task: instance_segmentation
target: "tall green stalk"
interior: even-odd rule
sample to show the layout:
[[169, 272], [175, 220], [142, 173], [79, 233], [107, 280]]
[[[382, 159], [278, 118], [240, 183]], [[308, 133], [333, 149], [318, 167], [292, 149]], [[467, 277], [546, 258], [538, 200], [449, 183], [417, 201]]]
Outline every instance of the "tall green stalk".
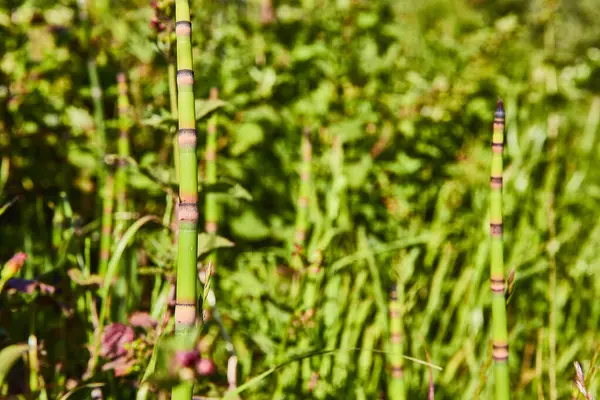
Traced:
[[[217, 168], [216, 164], [217, 152], [217, 131], [218, 117], [215, 112], [211, 117], [208, 123], [205, 156], [205, 181], [207, 185], [214, 185], [217, 181]], [[216, 235], [218, 228], [218, 224], [219, 212], [216, 194], [209, 191], [206, 195], [205, 204], [205, 231], [211, 235]], [[214, 271], [216, 260], [216, 254], [214, 251], [208, 256], [208, 261], [211, 262], [213, 270]], [[212, 88], [209, 99], [214, 100], [218, 100], [218, 89]]]
[[[196, 134], [195, 108], [193, 87], [194, 79], [192, 58], [190, 10], [188, 0], [176, 0], [177, 70], [178, 108], [179, 129], [178, 133], [179, 155], [179, 189], [178, 222], [179, 234], [178, 243], [177, 278], [175, 314], [175, 325], [176, 333], [180, 335], [183, 346], [186, 334], [192, 330], [196, 324], [197, 310], [197, 295], [196, 291], [197, 271], [198, 179], [198, 170], [196, 150], [197, 139]], [[177, 400], [191, 400], [193, 389], [193, 383], [185, 382], [173, 388], [172, 399]]]
[[106, 271], [110, 257], [110, 253], [112, 232], [113, 210], [114, 180], [112, 174], [109, 172], [106, 177], [105, 188], [103, 203], [101, 227], [101, 237], [99, 263], [99, 273], [102, 277]]
[[493, 124], [491, 176], [490, 183], [491, 188], [490, 211], [491, 255], [491, 277], [492, 303], [492, 328], [493, 354], [495, 377], [495, 400], [508, 400], [510, 396], [509, 374], [508, 367], [508, 341], [505, 290], [504, 257], [503, 252], [503, 228], [502, 205], [503, 169], [503, 158], [505, 115], [503, 104], [499, 99], [496, 110]]
[[402, 305], [404, 302], [404, 285], [401, 278], [399, 284], [394, 284], [391, 291], [389, 307], [390, 339], [390, 380], [388, 383], [388, 392], [390, 400], [406, 400], [406, 394], [404, 375], [403, 342]]
[[130, 124], [129, 115], [130, 107], [127, 92], [126, 74], [120, 72], [117, 77], [118, 87], [118, 98], [119, 136], [117, 143], [118, 151], [118, 158], [115, 187], [116, 207], [116, 215], [117, 215], [114, 234], [117, 239], [121, 237], [125, 228], [125, 215], [127, 211], [127, 168], [128, 164], [127, 159], [130, 155], [129, 138], [129, 130]]
[[294, 241], [295, 251], [302, 251], [305, 243], [306, 234], [308, 227], [308, 213], [312, 156], [312, 146], [310, 138], [310, 129], [305, 127], [303, 131], [301, 148], [302, 160], [300, 175], [300, 187], [297, 208], [297, 217]]

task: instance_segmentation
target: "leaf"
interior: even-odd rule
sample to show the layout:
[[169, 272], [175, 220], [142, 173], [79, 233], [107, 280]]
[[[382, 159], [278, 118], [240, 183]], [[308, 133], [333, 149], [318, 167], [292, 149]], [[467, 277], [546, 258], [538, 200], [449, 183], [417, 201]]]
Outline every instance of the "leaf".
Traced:
[[231, 148], [231, 154], [235, 156], [239, 155], [245, 152], [253, 146], [263, 141], [264, 137], [264, 134], [261, 126], [255, 123], [245, 123], [236, 129], [235, 134], [235, 140]]
[[214, 184], [210, 185], [204, 185], [202, 188], [202, 192], [207, 193], [213, 193], [226, 194], [234, 198], [243, 200], [252, 201], [252, 195], [243, 187], [239, 184], [231, 180], [227, 179], [223, 179], [218, 182]]
[[195, 115], [197, 121], [205, 118], [209, 116], [213, 112], [220, 108], [225, 107], [228, 103], [221, 100], [211, 100], [197, 99], [195, 102]]
[[96, 285], [100, 286], [104, 280], [101, 276], [97, 275], [84, 276], [81, 270], [77, 268], [73, 268], [68, 270], [68, 275], [71, 279], [75, 283], [80, 286], [92, 286]]
[[84, 389], [93, 389], [102, 387], [106, 384], [102, 383], [89, 383], [82, 385], [74, 388], [58, 399], [61, 400], [66, 400], [72, 395], [75, 393]]
[[6, 347], [0, 351], [0, 387], [2, 387], [6, 378], [10, 370], [16, 361], [20, 358], [22, 354], [26, 352], [28, 348], [28, 344], [17, 344]]
[[228, 247], [232, 247], [236, 244], [227, 239], [217, 235], [203, 232], [198, 234], [198, 255], [199, 257], [210, 252], [215, 249], [219, 248]]
[[[233, 396], [237, 395], [257, 384], [262, 380], [270, 375], [274, 372], [290, 364], [314, 357], [344, 352], [354, 352], [364, 350], [360, 348], [351, 348], [347, 349], [339, 348], [340, 349], [318, 350], [309, 351], [302, 354], [293, 356], [281, 363], [268, 369], [257, 376], [246, 381], [245, 383], [230, 391], [225, 395], [224, 400], [229, 400], [234, 398]], [[438, 370], [442, 370], [442, 368], [437, 365], [415, 358], [403, 355], [399, 355], [404, 359]], [[383, 354], [388, 354], [387, 352], [378, 350], [370, 350], [374, 353]]]
[[247, 240], [254, 241], [262, 240], [268, 236], [270, 232], [269, 228], [256, 214], [253, 210], [246, 210], [240, 217], [234, 218], [231, 222], [231, 228], [235, 235]]

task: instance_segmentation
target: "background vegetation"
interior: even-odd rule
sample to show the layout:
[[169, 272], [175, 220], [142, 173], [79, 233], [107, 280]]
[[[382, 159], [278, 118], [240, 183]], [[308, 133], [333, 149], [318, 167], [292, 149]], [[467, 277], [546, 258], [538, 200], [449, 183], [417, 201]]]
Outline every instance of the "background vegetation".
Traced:
[[[425, 398], [433, 385], [437, 399], [492, 399], [489, 267], [489, 198], [491, 123], [498, 96], [504, 99], [507, 118], [504, 187], [505, 265], [511, 273], [508, 303], [511, 389], [513, 398], [576, 398], [574, 360], [581, 362], [590, 393], [597, 393], [600, 314], [600, 186], [598, 129], [600, 114], [600, 0], [422, 0], [284, 0], [262, 1], [192, 0], [193, 48], [196, 99], [208, 99], [211, 88], [218, 88], [221, 101], [197, 101], [200, 177], [204, 178], [204, 142], [211, 109], [218, 131], [217, 185], [201, 185], [201, 211], [206, 193], [216, 193], [219, 207], [219, 238], [201, 233], [199, 242], [205, 315], [198, 346], [196, 393], [217, 399], [236, 383], [228, 370], [237, 357], [237, 385], [309, 351], [341, 349], [285, 365], [239, 395], [244, 398], [371, 399], [390, 395], [389, 292], [398, 285], [404, 354], [441, 366], [441, 370], [404, 360], [404, 383], [408, 398]], [[52, 399], [80, 387], [70, 398], [89, 398], [92, 385], [101, 385], [104, 398], [155, 398], [154, 387], [166, 384], [152, 355], [159, 336], [169, 330], [176, 249], [171, 221], [177, 183], [172, 152], [176, 123], [168, 72], [174, 63], [174, 1], [1, 0], [0, 9], [0, 264], [24, 251], [27, 261], [0, 292], [1, 347], [25, 354], [7, 376], [0, 366], [1, 393]], [[130, 101], [126, 207], [113, 216], [124, 232], [114, 236], [111, 261], [118, 272], [104, 284], [99, 261], [103, 187], [118, 150], [117, 73], [126, 72]], [[303, 130], [312, 144], [309, 184], [301, 181]], [[97, 349], [99, 308], [108, 308], [101, 349]], [[94, 69], [104, 96], [94, 104]], [[207, 257], [212, 257], [213, 279], [206, 280]], [[297, 230], [306, 227], [306, 243], [295, 240]], [[92, 358], [99, 357], [98, 368], [88, 368]], [[151, 375], [153, 386], [139, 384]]]

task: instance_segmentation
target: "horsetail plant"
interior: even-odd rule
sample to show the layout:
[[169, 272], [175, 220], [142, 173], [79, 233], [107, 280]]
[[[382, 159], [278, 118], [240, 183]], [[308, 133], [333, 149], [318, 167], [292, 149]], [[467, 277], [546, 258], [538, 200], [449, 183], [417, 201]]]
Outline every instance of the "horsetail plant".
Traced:
[[[185, 338], [193, 329], [196, 323], [197, 313], [197, 296], [196, 292], [197, 272], [198, 177], [198, 171], [196, 149], [197, 142], [193, 86], [194, 80], [191, 43], [191, 33], [192, 27], [188, 0], [176, 0], [177, 75], [178, 99], [178, 125], [179, 181], [178, 228], [179, 232], [178, 242], [176, 303], [174, 312], [176, 333], [181, 336], [180, 346], [185, 346]], [[172, 394], [174, 400], [190, 400], [193, 392], [193, 382], [184, 382], [174, 388]]]
[[404, 380], [404, 360], [402, 356], [403, 352], [403, 344], [402, 339], [403, 335], [402, 316], [402, 305], [404, 301], [404, 287], [402, 281], [398, 286], [395, 282], [390, 293], [389, 314], [389, 318], [390, 334], [389, 339], [390, 351], [389, 355], [390, 359], [390, 380], [388, 383], [388, 392], [390, 400], [406, 400], [406, 394]]
[[493, 123], [492, 150], [490, 210], [491, 260], [491, 274], [490, 278], [492, 295], [492, 326], [493, 356], [495, 376], [495, 400], [508, 400], [510, 396], [509, 374], [508, 367], [508, 341], [505, 290], [504, 259], [503, 252], [503, 228], [502, 205], [503, 169], [503, 158], [505, 113], [502, 100], [498, 100]]
[[[214, 185], [217, 181], [217, 168], [216, 164], [217, 150], [217, 128], [218, 118], [215, 112], [211, 117], [208, 123], [205, 156], [205, 181], [207, 185]], [[205, 204], [205, 223], [204, 230], [210, 235], [216, 235], [218, 228], [218, 217], [219, 213], [216, 194], [209, 190], [206, 195]], [[216, 257], [214, 250], [209, 256], [207, 261], [211, 263], [214, 272]], [[218, 88], [212, 88], [210, 94], [210, 100], [218, 100]]]
[[99, 273], [102, 277], [106, 271], [110, 257], [110, 252], [112, 232], [113, 212], [114, 184], [114, 179], [112, 173], [109, 171], [106, 177], [102, 211], [101, 232], [101, 237], [99, 261]]
[[125, 214], [127, 211], [127, 170], [128, 162], [127, 160], [130, 155], [129, 138], [129, 129], [130, 125], [129, 116], [129, 102], [127, 94], [127, 88], [126, 75], [120, 72], [117, 77], [118, 87], [118, 100], [119, 136], [117, 141], [118, 155], [115, 189], [116, 205], [116, 219], [114, 236], [117, 240], [121, 237], [125, 228]]
[[306, 126], [303, 131], [301, 147], [302, 161], [300, 173], [300, 188], [297, 206], [298, 206], [296, 226], [294, 240], [295, 253], [302, 253], [305, 242], [306, 234], [308, 226], [308, 214], [309, 198], [311, 171], [312, 153], [312, 146], [310, 138], [310, 129]]

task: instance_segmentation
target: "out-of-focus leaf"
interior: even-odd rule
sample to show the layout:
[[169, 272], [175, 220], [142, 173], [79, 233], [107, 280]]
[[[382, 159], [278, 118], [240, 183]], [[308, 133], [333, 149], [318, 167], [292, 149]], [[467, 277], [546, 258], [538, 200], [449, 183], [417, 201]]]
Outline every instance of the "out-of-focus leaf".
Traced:
[[213, 112], [220, 108], [224, 107], [228, 104], [224, 101], [220, 100], [216, 100], [210, 99], [212, 100], [197, 99], [195, 102], [195, 112], [196, 120], [200, 120], [205, 118], [209, 116]]
[[198, 256], [206, 254], [218, 248], [231, 247], [235, 246], [235, 243], [223, 237], [213, 234], [203, 232], [198, 234]]
[[231, 153], [233, 156], [237, 156], [245, 152], [253, 146], [257, 144], [262, 142], [264, 138], [264, 134], [261, 126], [255, 123], [244, 123], [235, 130], [235, 140], [231, 148]]
[[6, 347], [0, 351], [0, 387], [3, 386], [5, 380], [10, 370], [16, 361], [27, 351], [29, 346], [26, 344], [17, 344]]
[[77, 285], [82, 286], [92, 286], [96, 285], [99, 286], [103, 283], [103, 278], [98, 275], [94, 275], [84, 276], [81, 270], [77, 268], [73, 268], [68, 270], [68, 275]]
[[254, 211], [250, 210], [245, 210], [242, 215], [231, 220], [231, 227], [235, 235], [246, 240], [261, 240], [269, 236], [270, 230], [268, 226], [258, 217]]

